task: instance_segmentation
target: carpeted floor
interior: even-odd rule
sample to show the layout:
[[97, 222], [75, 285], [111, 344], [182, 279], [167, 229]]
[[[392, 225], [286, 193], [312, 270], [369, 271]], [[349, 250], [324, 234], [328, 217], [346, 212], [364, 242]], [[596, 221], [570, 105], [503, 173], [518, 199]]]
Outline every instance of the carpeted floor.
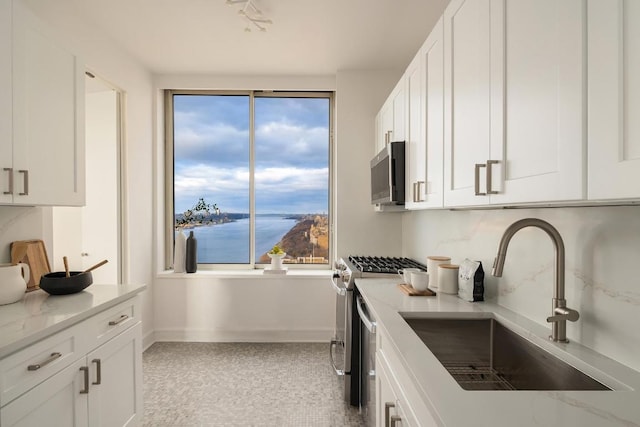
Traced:
[[145, 426], [154, 427], [207, 426], [305, 426], [322, 427], [365, 426], [357, 410], [343, 402], [342, 391], [329, 363], [327, 343], [155, 343], [143, 353]]

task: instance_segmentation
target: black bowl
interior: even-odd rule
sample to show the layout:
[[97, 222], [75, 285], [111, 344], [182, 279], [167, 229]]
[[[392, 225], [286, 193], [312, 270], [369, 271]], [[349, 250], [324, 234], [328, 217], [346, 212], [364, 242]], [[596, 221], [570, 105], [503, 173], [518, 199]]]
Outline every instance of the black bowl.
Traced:
[[92, 284], [92, 272], [76, 272], [70, 272], [70, 277], [66, 277], [66, 272], [55, 272], [46, 274], [41, 277], [39, 287], [51, 295], [65, 295], [80, 292]]

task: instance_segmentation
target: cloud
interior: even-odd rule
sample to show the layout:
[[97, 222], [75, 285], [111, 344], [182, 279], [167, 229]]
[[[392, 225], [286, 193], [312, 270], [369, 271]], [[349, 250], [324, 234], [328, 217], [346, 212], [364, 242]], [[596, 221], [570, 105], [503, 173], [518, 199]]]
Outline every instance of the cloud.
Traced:
[[[249, 102], [246, 96], [179, 95], [174, 97], [174, 180], [176, 213], [192, 207], [201, 196], [209, 203], [215, 203], [226, 212], [249, 212]], [[328, 203], [329, 132], [328, 128], [329, 104], [328, 99], [302, 98], [256, 98], [255, 159], [256, 207], [270, 212], [301, 213], [327, 211]]]
[[[289, 168], [269, 168], [255, 170], [256, 208], [262, 212], [302, 213], [328, 211], [328, 168], [306, 169], [287, 167]], [[175, 212], [181, 212], [192, 207], [201, 196], [209, 203], [216, 203], [225, 212], [248, 212], [249, 188], [249, 171], [243, 168], [231, 168], [223, 169], [201, 164], [195, 167], [190, 167], [183, 170], [176, 169], [174, 178], [175, 200]]]

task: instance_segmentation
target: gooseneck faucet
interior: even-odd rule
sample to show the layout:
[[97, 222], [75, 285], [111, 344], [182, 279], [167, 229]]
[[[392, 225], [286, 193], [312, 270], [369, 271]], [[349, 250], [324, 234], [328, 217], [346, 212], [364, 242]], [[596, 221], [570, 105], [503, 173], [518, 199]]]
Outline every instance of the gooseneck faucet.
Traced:
[[547, 318], [547, 322], [552, 323], [552, 334], [550, 337], [553, 341], [564, 342], [568, 342], [566, 335], [566, 320], [574, 322], [579, 319], [579, 313], [575, 310], [566, 307], [565, 292], [565, 250], [563, 240], [556, 228], [547, 222], [536, 218], [525, 218], [510, 225], [505, 231], [500, 241], [497, 254], [492, 269], [492, 275], [496, 277], [502, 277], [503, 270], [508, 246], [511, 239], [520, 229], [527, 227], [536, 227], [542, 229], [552, 239], [555, 249], [555, 260], [554, 295], [552, 301], [552, 316]]

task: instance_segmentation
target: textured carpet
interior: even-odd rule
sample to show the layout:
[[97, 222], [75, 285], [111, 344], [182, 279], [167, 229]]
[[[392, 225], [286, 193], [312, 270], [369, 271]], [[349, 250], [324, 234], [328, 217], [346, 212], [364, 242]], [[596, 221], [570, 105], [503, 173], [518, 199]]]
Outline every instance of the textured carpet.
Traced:
[[145, 426], [153, 427], [204, 426], [337, 426], [364, 426], [358, 410], [344, 403], [340, 386], [329, 363], [327, 343], [155, 343], [143, 353]]

